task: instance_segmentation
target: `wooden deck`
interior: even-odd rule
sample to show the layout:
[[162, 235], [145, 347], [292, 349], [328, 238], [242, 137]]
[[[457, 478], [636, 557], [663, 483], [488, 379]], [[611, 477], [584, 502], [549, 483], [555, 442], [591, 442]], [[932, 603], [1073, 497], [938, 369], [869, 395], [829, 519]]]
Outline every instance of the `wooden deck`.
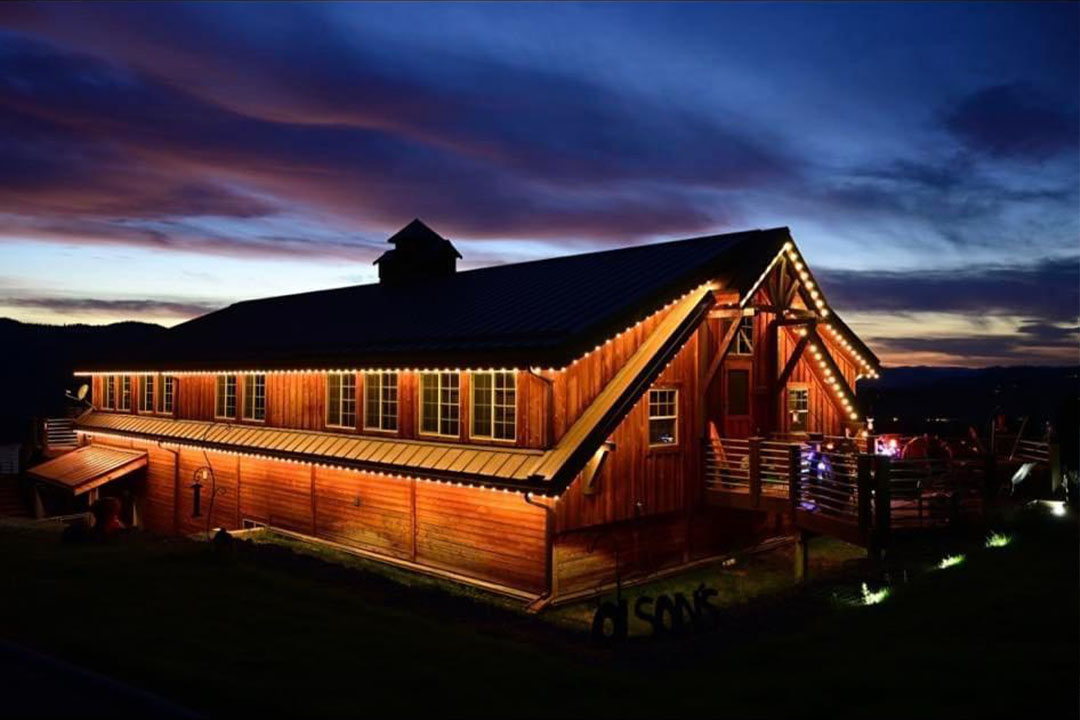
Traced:
[[706, 501], [713, 506], [786, 514], [798, 530], [812, 535], [830, 536], [875, 550], [886, 547], [893, 532], [937, 528], [981, 518], [984, 506], [988, 463], [939, 459], [902, 460], [868, 454], [854, 440], [843, 438], [824, 438], [813, 441], [789, 442], [759, 438], [744, 439], [714, 439], [706, 444], [705, 473]]

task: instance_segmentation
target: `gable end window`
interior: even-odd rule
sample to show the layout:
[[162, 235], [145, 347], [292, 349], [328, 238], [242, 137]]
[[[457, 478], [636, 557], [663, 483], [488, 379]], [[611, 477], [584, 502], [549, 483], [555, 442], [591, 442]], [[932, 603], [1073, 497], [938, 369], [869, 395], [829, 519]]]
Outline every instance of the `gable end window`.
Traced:
[[471, 436], [501, 440], [516, 440], [516, 393], [515, 384], [516, 376], [514, 372], [493, 371], [491, 372], [476, 372], [471, 374], [472, 404], [472, 421]]
[[244, 389], [243, 420], [264, 421], [266, 412], [266, 376], [262, 374], [249, 374], [244, 376]]
[[423, 373], [420, 377], [420, 433], [458, 437], [460, 426], [460, 400], [459, 377], [457, 373]]
[[154, 411], [155, 376], [148, 374], [141, 376], [139, 411], [149, 413]]
[[790, 422], [790, 431], [795, 432], [802, 432], [807, 430], [808, 424], [808, 402], [809, 392], [807, 387], [794, 386], [788, 388], [788, 411]]
[[648, 396], [649, 410], [648, 422], [649, 440], [649, 446], [667, 446], [677, 444], [678, 404], [678, 390], [671, 388], [651, 389]]
[[175, 386], [175, 380], [173, 376], [159, 376], [160, 384], [157, 400], [158, 400], [158, 412], [163, 413], [172, 413], [173, 409]]
[[327, 375], [327, 415], [326, 422], [327, 426], [346, 428], [356, 428], [356, 374], [332, 373]]
[[236, 417], [237, 403], [237, 375], [217, 375], [216, 380], [215, 417], [232, 419]]
[[396, 372], [379, 372], [375, 373], [365, 373], [364, 380], [365, 399], [364, 428], [376, 430], [395, 431], [398, 427], [398, 376]]
[[131, 410], [132, 378], [126, 375], [121, 377], [121, 388], [119, 409], [124, 410]]
[[752, 316], [744, 316], [740, 319], [738, 328], [733, 342], [732, 355], [753, 355], [754, 320]]

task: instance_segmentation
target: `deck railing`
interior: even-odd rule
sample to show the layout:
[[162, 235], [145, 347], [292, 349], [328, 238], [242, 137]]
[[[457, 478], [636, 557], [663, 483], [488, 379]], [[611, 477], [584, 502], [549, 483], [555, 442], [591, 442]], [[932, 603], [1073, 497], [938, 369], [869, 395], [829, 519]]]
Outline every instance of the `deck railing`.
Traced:
[[705, 484], [715, 501], [732, 507], [790, 512], [799, 528], [835, 535], [867, 545], [881, 545], [893, 530], [947, 526], [981, 516], [986, 502], [988, 459], [960, 460], [945, 458], [900, 459], [863, 452], [866, 439], [818, 436], [798, 444], [761, 438], [737, 439], [713, 438], [706, 443]]

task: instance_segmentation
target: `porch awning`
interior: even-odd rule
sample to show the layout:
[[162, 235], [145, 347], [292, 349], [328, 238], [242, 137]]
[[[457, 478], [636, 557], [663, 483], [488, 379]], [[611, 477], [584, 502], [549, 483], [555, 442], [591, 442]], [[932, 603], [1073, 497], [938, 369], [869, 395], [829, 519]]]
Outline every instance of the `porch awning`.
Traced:
[[146, 451], [133, 450], [96, 445], [87, 445], [29, 469], [28, 473], [32, 478], [70, 489], [75, 495], [79, 495], [132, 472], [147, 465], [149, 456]]

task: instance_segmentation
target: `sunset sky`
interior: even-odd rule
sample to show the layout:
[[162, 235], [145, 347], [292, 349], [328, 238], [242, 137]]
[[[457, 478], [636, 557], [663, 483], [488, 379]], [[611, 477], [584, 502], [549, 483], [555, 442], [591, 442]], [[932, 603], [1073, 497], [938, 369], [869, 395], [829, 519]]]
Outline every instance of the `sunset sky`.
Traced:
[[170, 325], [241, 299], [368, 282], [387, 236], [416, 216], [455, 242], [470, 267], [733, 230], [788, 225], [834, 307], [889, 365], [1076, 364], [1080, 320], [1080, 25], [1078, 4], [753, 4], [138, 4], [0, 5], [0, 316], [49, 323], [143, 320]]

